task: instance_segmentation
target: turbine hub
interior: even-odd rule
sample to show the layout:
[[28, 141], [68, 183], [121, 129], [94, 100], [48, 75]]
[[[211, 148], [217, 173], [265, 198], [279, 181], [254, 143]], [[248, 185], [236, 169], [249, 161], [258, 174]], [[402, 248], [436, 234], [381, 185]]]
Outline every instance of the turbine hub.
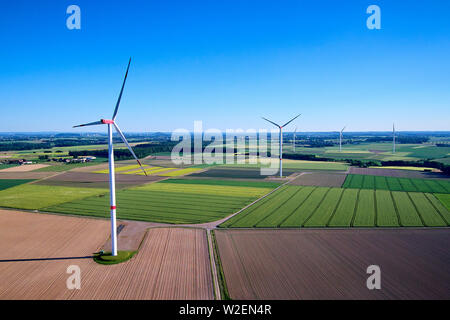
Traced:
[[114, 121], [113, 120], [101, 119], [101, 122], [104, 124], [114, 124]]

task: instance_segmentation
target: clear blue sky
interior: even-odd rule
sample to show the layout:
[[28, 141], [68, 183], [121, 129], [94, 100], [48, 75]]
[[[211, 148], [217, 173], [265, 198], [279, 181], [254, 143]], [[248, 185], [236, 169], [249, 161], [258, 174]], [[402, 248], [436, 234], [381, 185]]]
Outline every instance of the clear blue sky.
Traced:
[[[264, 116], [281, 123], [298, 113], [304, 114], [290, 129], [298, 125], [301, 131], [336, 131], [346, 124], [349, 131], [390, 130], [394, 120], [399, 130], [450, 130], [450, 1], [246, 1], [79, 1], [15, 1], [0, 2], [0, 131], [55, 131], [81, 132], [71, 125], [111, 117], [129, 56], [133, 59], [117, 122], [124, 131], [170, 131], [177, 128], [193, 129], [193, 120], [203, 120], [204, 128], [271, 128], [259, 117]], [[381, 30], [367, 30], [366, 25], [366, 7], [375, 3], [381, 7]], [[66, 9], [72, 3], [81, 7], [81, 30], [67, 30], [66, 25]]]

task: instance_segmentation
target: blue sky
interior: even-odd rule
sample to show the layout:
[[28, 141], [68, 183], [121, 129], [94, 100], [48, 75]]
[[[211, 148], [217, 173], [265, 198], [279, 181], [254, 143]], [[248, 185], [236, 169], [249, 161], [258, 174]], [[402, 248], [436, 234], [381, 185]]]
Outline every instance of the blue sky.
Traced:
[[[71, 125], [111, 117], [129, 56], [133, 58], [117, 121], [124, 131], [171, 131], [177, 128], [193, 129], [193, 120], [203, 120], [203, 128], [271, 128], [259, 117], [264, 116], [283, 123], [299, 112], [303, 115], [291, 127], [298, 126], [300, 131], [335, 131], [347, 124], [349, 131], [389, 130], [395, 120], [398, 130], [450, 130], [450, 3], [446, 1], [229, 1], [19, 1], [0, 2], [0, 131], [56, 131], [81, 132]], [[81, 9], [81, 30], [68, 30], [66, 26], [66, 7], [76, 3]], [[381, 7], [381, 30], [370, 30], [366, 28], [367, 8], [371, 3]], [[93, 127], [93, 132], [106, 129]]]

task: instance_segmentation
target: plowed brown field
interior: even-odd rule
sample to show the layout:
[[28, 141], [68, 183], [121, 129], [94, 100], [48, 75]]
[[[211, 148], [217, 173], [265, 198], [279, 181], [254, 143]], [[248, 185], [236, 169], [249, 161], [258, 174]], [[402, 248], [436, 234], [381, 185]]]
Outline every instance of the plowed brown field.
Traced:
[[[446, 229], [423, 230], [425, 229], [401, 230], [215, 230], [221, 260], [229, 293], [232, 299], [450, 299], [450, 251], [447, 246], [450, 241], [450, 230]], [[369, 290], [365, 284], [369, 276], [366, 272], [368, 265], [378, 265], [381, 270], [381, 290]]]
[[[206, 232], [200, 229], [184, 228], [154, 228], [149, 230], [137, 255], [125, 263], [107, 266], [97, 264], [89, 257], [105, 243], [109, 236], [109, 221], [103, 220], [59, 216], [0, 210], [0, 299], [213, 299], [213, 291], [206, 236]], [[69, 290], [66, 286], [66, 281], [70, 275], [66, 273], [69, 265], [78, 265], [81, 270], [81, 290]]]
[[295, 185], [312, 186], [335, 187], [341, 187], [345, 180], [347, 175], [340, 173], [314, 173], [306, 172], [295, 179], [289, 184]]

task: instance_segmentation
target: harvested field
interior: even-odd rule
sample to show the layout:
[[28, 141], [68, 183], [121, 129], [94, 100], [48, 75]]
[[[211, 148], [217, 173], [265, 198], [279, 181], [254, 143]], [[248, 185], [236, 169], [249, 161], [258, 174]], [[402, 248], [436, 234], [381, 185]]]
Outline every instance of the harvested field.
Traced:
[[[66, 172], [36, 183], [36, 184], [58, 186], [88, 187], [99, 188], [109, 188], [109, 175], [83, 172], [70, 171], [71, 172]], [[145, 184], [151, 182], [163, 180], [163, 177], [149, 176], [125, 175], [119, 174], [115, 174], [116, 182], [116, 188], [121, 188]]]
[[346, 174], [322, 173], [309, 173], [307, 172], [290, 182], [290, 184], [295, 185], [313, 186], [332, 187], [341, 187], [345, 180]]
[[400, 169], [396, 170], [392, 169], [372, 168], [368, 168], [350, 167], [349, 172], [351, 174], [372, 175], [379, 176], [383, 176], [403, 178], [416, 178], [420, 179], [423, 178], [449, 178], [449, 177], [440, 173], [432, 172], [422, 172], [410, 170], [402, 170]]
[[[215, 233], [228, 291], [232, 299], [411, 299], [450, 299], [450, 252], [447, 247], [450, 240], [450, 231], [446, 229], [430, 230], [352, 230], [216, 230]], [[366, 272], [367, 267], [375, 264], [381, 268], [381, 290], [367, 290], [366, 281], [369, 276]]]
[[226, 228], [277, 227], [297, 228], [302, 227], [412, 227], [444, 227], [450, 225], [450, 212], [432, 193], [408, 192], [399, 192], [384, 190], [377, 190], [351, 189], [305, 186], [292, 186], [286, 185], [265, 198], [219, 225]]
[[27, 172], [32, 171], [38, 169], [47, 167], [49, 165], [41, 164], [32, 164], [28, 165], [24, 165], [11, 167], [4, 169], [0, 170], [0, 172]]
[[0, 172], [0, 179], [41, 179], [56, 175], [59, 173], [51, 172]]
[[[84, 258], [99, 250], [108, 238], [109, 221], [5, 211], [0, 211], [0, 299], [178, 299], [213, 299], [213, 292], [206, 236], [205, 230], [182, 228], [155, 228], [149, 230], [138, 253], [128, 262], [110, 266], [99, 265], [90, 258]], [[66, 281], [69, 276], [66, 272], [69, 265], [78, 265], [81, 270], [81, 290], [67, 290]], [[39, 259], [31, 261], [18, 261], [18, 259]]]

